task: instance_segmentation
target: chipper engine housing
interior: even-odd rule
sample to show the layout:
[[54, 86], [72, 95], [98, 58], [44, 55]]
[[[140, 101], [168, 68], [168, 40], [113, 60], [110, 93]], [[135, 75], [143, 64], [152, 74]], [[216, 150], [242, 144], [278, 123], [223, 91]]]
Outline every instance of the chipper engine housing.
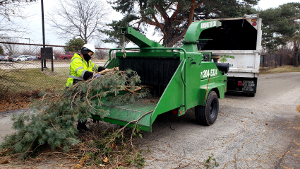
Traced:
[[[170, 111], [179, 116], [184, 115], [188, 109], [195, 107], [195, 113], [196, 119], [200, 124], [209, 125], [213, 124], [217, 118], [219, 107], [219, 99], [223, 99], [226, 89], [226, 82], [227, 78], [226, 74], [230, 65], [216, 63], [212, 57], [212, 53], [198, 51], [197, 45], [199, 42], [199, 36], [203, 30], [213, 28], [221, 25], [220, 21], [201, 21], [199, 22], [193, 22], [188, 29], [181, 48], [172, 48], [164, 47], [158, 43], [150, 40], [140, 33], [130, 27], [121, 28], [121, 33], [140, 47], [138, 48], [126, 48], [126, 53], [117, 51], [115, 59], [111, 57], [111, 52], [115, 50], [122, 50], [121, 48], [111, 49], [109, 54], [109, 58], [105, 64], [106, 68], [119, 67], [119, 71], [129, 69], [136, 71], [141, 78], [141, 85], [150, 86], [150, 93], [158, 101], [150, 102], [146, 102], [141, 99], [134, 103], [121, 106], [116, 106], [108, 107], [109, 115], [102, 120], [116, 124], [125, 125], [129, 122], [139, 119], [136, 126], [134, 123], [127, 126], [135, 126], [145, 131], [152, 131], [152, 125], [159, 114], [165, 113]], [[101, 117], [93, 116], [94, 119], [98, 119]]]

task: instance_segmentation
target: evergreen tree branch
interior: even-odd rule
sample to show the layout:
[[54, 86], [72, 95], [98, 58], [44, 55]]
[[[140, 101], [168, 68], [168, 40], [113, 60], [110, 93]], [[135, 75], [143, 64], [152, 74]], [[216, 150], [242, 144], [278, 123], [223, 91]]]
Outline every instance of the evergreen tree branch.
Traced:
[[206, 0], [201, 0], [197, 5], [196, 3], [195, 8], [197, 8], [201, 6]]
[[196, 4], [196, 0], [191, 0], [191, 5], [189, 15], [188, 22], [188, 26], [186, 27], [190, 27], [189, 26], [192, 22], [193, 21], [194, 13], [196, 6], [195, 2]]
[[[0, 150], [6, 154], [8, 152], [15, 154], [20, 154], [19, 158], [26, 158], [28, 154], [35, 152], [37, 147], [44, 145], [50, 145], [53, 150], [57, 148], [63, 148], [64, 152], [69, 150], [70, 146], [78, 144], [79, 141], [75, 134], [79, 131], [74, 128], [74, 124], [77, 120], [84, 121], [92, 115], [98, 115], [102, 118], [105, 117], [106, 111], [102, 109], [102, 98], [106, 96], [108, 100], [111, 100], [111, 105], [117, 105], [132, 102], [137, 99], [145, 96], [147, 92], [141, 91], [142, 87], [137, 85], [140, 81], [140, 79], [136, 72], [130, 70], [124, 71], [114, 70], [116, 71], [107, 71], [100, 77], [80, 82], [67, 89], [63, 89], [62, 91], [49, 91], [52, 93], [45, 93], [40, 101], [35, 102], [32, 108], [33, 113], [22, 114], [17, 116], [13, 119], [13, 126], [18, 131], [14, 134], [6, 138], [4, 142], [0, 146]], [[122, 95], [118, 95], [119, 91], [124, 91], [129, 92]], [[115, 139], [109, 139], [109, 143]]]
[[165, 8], [164, 10], [160, 4], [153, 3], [155, 4], [153, 4], [155, 7], [159, 12], [167, 25], [168, 21], [169, 22], [168, 14], [166, 13]]
[[[159, 27], [162, 32], [164, 35], [165, 36], [167, 36], [167, 34], [164, 30], [164, 28], [163, 24], [159, 23], [155, 15], [156, 14], [152, 14], [152, 16], [155, 21], [155, 26]], [[148, 23], [148, 22], [147, 21], [147, 23]]]
[[181, 9], [181, 4], [178, 2], [176, 10], [175, 10], [170, 19], [171, 24], [175, 19], [175, 18], [179, 13]]

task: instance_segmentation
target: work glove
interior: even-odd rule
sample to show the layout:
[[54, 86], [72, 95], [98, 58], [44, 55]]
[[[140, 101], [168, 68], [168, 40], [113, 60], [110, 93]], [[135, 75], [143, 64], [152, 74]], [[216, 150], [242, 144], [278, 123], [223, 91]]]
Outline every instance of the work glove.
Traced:
[[93, 73], [88, 71], [86, 71], [83, 76], [83, 79], [86, 80], [87, 80], [93, 77]]
[[98, 72], [103, 71], [101, 70], [105, 70], [105, 67], [99, 66], [98, 68]]
[[101, 74], [97, 74], [93, 77], [96, 78], [101, 76]]

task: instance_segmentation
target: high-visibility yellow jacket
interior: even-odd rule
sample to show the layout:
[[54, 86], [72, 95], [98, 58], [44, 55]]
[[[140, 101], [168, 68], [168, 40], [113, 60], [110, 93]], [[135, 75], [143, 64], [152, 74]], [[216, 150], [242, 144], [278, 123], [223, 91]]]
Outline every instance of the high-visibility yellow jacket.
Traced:
[[75, 53], [71, 60], [71, 61], [69, 69], [69, 77], [66, 84], [67, 87], [71, 87], [73, 84], [74, 79], [79, 80], [79, 81], [83, 80], [84, 73], [87, 71], [92, 72], [98, 70], [98, 65], [93, 63], [90, 59], [88, 62], [81, 57], [81, 56], [76, 53]]

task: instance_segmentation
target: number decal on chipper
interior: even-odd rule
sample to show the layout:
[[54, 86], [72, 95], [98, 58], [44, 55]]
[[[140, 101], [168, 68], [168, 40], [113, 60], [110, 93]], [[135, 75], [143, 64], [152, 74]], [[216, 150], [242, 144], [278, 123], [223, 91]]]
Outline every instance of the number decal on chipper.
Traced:
[[217, 22], [215, 21], [211, 21], [213, 22], [209, 22], [201, 23], [201, 27], [202, 29], [207, 28], [213, 27], [217, 26]]
[[201, 78], [206, 78], [210, 76], [210, 77], [215, 76], [217, 76], [217, 69], [212, 69], [208, 70], [203, 70], [200, 75]]

